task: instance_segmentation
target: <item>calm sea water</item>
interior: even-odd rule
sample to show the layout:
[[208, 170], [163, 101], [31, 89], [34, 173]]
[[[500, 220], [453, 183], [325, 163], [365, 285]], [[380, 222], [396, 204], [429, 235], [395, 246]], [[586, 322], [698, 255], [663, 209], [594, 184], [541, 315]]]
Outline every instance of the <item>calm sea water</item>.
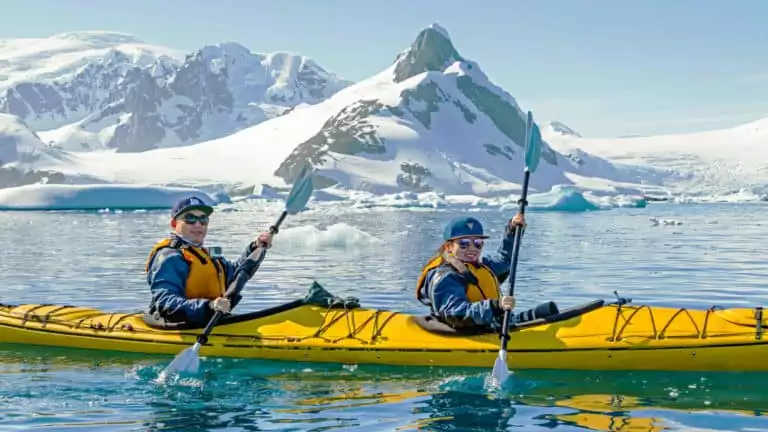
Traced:
[[[155, 384], [154, 379], [170, 358], [107, 354], [70, 350], [0, 346], [0, 430], [230, 430], [324, 431], [329, 430], [640, 430], [768, 430], [768, 374], [517, 372], [511, 388], [490, 393], [482, 384], [489, 370], [407, 368], [267, 362], [225, 359], [205, 359], [201, 378], [170, 384]], [[597, 298], [612, 299], [615, 290], [636, 302], [683, 307], [750, 306], [768, 303], [768, 272], [765, 216], [768, 204], [651, 205], [644, 209], [623, 209], [572, 214], [539, 212], [528, 213], [529, 228], [522, 247], [516, 292], [521, 309], [550, 299], [565, 307]], [[423, 310], [413, 298], [413, 285], [420, 263], [438, 247], [443, 224], [459, 212], [450, 210], [396, 210], [357, 211], [325, 208], [289, 217], [257, 276], [246, 289], [240, 312], [302, 297], [314, 279], [337, 295], [357, 295], [365, 306], [394, 308], [412, 312]], [[1, 303], [70, 303], [113, 310], [138, 311], [146, 306], [149, 294], [142, 271], [148, 250], [167, 230], [166, 212], [19, 212], [0, 214]], [[266, 228], [279, 213], [279, 206], [247, 203], [218, 210], [207, 243], [224, 246], [224, 253], [233, 258], [258, 231]], [[475, 212], [496, 237], [509, 214], [488, 210]], [[677, 221], [670, 225], [650, 223], [650, 217]]]

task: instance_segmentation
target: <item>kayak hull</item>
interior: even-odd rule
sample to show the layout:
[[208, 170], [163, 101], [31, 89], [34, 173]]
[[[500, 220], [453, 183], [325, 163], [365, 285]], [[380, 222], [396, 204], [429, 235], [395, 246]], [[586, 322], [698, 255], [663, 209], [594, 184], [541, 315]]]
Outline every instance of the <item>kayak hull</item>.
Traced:
[[[764, 321], [761, 308], [692, 310], [624, 304], [608, 304], [598, 301], [522, 325], [510, 333], [508, 361], [510, 369], [723, 371], [768, 371], [768, 345], [763, 337]], [[216, 326], [200, 351], [200, 356], [209, 356], [332, 363], [419, 366], [491, 367], [499, 353], [498, 334], [460, 334], [429, 318], [386, 310], [363, 308], [328, 308], [295, 301], [272, 309], [233, 317]], [[94, 309], [70, 306], [25, 304], [0, 306], [0, 344], [6, 343], [139, 353], [175, 355], [194, 343], [201, 329], [163, 330], [151, 327], [143, 321], [141, 313], [108, 313]]]

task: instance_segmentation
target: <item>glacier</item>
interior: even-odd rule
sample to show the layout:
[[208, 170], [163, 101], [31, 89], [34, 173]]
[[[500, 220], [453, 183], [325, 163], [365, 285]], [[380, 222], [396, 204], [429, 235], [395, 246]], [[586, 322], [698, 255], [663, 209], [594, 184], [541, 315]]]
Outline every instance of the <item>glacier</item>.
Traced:
[[559, 133], [551, 128], [542, 129], [542, 135], [552, 147], [563, 153], [574, 153], [585, 152], [609, 160], [613, 164], [655, 168], [655, 173], [645, 177], [645, 183], [654, 185], [658, 191], [663, 191], [684, 199], [703, 202], [723, 200], [730, 195], [732, 199], [743, 200], [747, 194], [758, 200], [768, 195], [768, 147], [765, 143], [768, 139], [768, 118], [730, 128], [690, 133], [684, 133], [655, 136], [620, 138], [587, 138], [576, 135]]

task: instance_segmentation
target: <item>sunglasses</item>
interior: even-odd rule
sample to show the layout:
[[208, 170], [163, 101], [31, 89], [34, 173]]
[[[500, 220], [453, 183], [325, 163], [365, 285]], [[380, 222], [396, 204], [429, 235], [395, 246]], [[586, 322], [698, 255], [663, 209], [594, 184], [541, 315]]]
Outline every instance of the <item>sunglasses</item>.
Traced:
[[184, 223], [192, 225], [197, 222], [201, 222], [199, 223], [204, 226], [208, 225], [209, 221], [209, 216], [204, 214], [202, 215], [186, 214], [182, 217], [178, 218], [184, 222]]
[[466, 249], [471, 245], [469, 244], [474, 244], [475, 248], [479, 249], [483, 248], [484, 244], [484, 240], [482, 239], [474, 239], [472, 240], [464, 238], [466, 239], [462, 239], [458, 240], [458, 244], [460, 249]]

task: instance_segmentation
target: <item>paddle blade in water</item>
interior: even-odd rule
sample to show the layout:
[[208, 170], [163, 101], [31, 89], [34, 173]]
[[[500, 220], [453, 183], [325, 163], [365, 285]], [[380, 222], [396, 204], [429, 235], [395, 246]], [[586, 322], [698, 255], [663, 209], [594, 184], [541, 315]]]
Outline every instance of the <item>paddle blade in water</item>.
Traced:
[[313, 191], [312, 173], [309, 165], [308, 164], [303, 167], [292, 188], [286, 200], [286, 211], [290, 214], [295, 214], [302, 210], [306, 205]]
[[493, 384], [500, 388], [510, 375], [507, 365], [507, 354], [506, 350], [501, 349], [496, 359], [492, 373]]
[[[537, 169], [540, 159], [542, 143], [542, 139], [540, 131], [537, 125], [531, 121], [531, 128], [526, 145], [525, 154], [525, 166], [530, 172], [534, 172]], [[530, 111], [529, 113], [529, 119], [530, 117]]]
[[198, 353], [200, 348], [200, 343], [196, 343], [191, 347], [187, 348], [180, 353], [176, 357], [166, 368], [164, 372], [165, 375], [183, 373], [181, 372], [192, 373], [196, 373], [199, 368], [199, 357]]

